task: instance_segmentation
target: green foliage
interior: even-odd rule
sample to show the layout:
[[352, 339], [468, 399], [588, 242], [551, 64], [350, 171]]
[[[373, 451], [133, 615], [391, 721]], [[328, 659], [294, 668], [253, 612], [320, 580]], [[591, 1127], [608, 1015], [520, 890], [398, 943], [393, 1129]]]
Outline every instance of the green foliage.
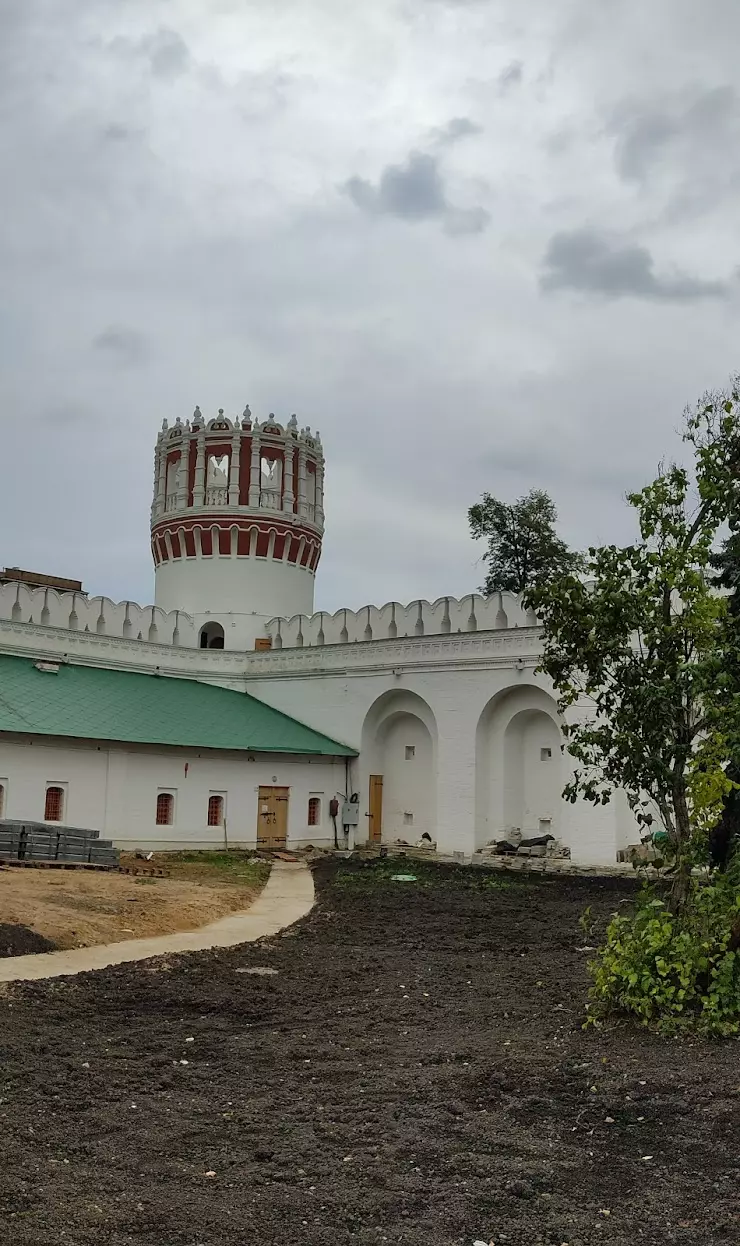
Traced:
[[545, 627], [541, 668], [551, 679], [559, 695], [567, 749], [577, 764], [564, 797], [606, 804], [616, 788], [623, 788], [638, 822], [648, 833], [657, 816], [666, 832], [665, 856], [675, 870], [672, 907], [689, 902], [691, 866], [707, 859], [709, 830], [716, 824], [732, 785], [726, 765], [740, 747], [740, 695], [726, 671], [732, 655], [738, 666], [737, 635], [728, 625], [727, 599], [717, 594], [712, 552], [722, 523], [737, 512], [740, 457], [740, 399], [735, 389], [731, 395], [704, 399], [686, 421], [686, 440], [693, 448], [692, 470], [676, 464], [663, 468], [652, 483], [627, 498], [638, 519], [640, 539], [628, 547], [607, 546], [588, 550], [587, 584], [570, 574], [534, 587], [526, 596]]
[[258, 885], [265, 882], [270, 872], [270, 864], [244, 851], [234, 850], [227, 851], [215, 850], [186, 850], [168, 854], [168, 860], [174, 864], [182, 864], [202, 867], [204, 871], [213, 872], [220, 882], [232, 882], [244, 886]]
[[512, 504], [507, 504], [485, 492], [481, 501], [469, 509], [468, 516], [473, 537], [487, 539], [487, 549], [483, 557], [488, 566], [486, 580], [481, 590], [486, 596], [502, 590], [521, 594], [532, 587], [567, 573], [576, 574], [583, 566], [583, 556], [570, 550], [556, 534], [557, 511], [546, 491], [533, 490]]
[[591, 906], [589, 904], [579, 918], [579, 925], [585, 938], [590, 938], [593, 932], [595, 924]]
[[728, 1036], [740, 1033], [740, 893], [734, 879], [720, 875], [711, 882], [697, 888], [690, 905], [677, 915], [671, 912], [664, 900], [648, 889], [641, 894], [634, 913], [614, 916], [607, 929], [606, 943], [590, 966], [594, 981], [590, 994], [589, 1020], [592, 1024], [612, 1014], [629, 1015], [668, 1034], [691, 1028], [705, 1035]]

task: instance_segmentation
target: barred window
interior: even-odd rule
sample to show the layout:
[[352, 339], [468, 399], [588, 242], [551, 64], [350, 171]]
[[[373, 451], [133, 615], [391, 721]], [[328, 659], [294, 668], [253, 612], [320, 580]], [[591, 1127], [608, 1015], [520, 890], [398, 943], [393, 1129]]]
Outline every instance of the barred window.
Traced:
[[316, 826], [320, 824], [321, 808], [321, 801], [319, 797], [314, 796], [309, 798], [308, 805], [308, 813], [307, 822], [308, 826]]
[[58, 786], [49, 786], [46, 791], [44, 821], [59, 822], [62, 820], [64, 808], [64, 789]]
[[208, 803], [208, 826], [223, 826], [223, 812], [224, 804], [223, 797], [219, 795], [210, 795]]
[[174, 803], [174, 796], [170, 793], [164, 792], [160, 792], [157, 797], [156, 812], [156, 825], [171, 825], [173, 821]]

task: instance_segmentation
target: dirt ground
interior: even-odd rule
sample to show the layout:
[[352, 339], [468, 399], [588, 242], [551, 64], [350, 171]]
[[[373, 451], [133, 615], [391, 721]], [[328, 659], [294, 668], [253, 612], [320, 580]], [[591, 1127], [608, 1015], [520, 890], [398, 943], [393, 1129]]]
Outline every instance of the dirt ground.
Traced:
[[[48, 941], [54, 947], [64, 949], [195, 929], [233, 911], [249, 907], [267, 876], [267, 866], [232, 854], [207, 853], [190, 860], [196, 854], [156, 855], [148, 864], [123, 855], [122, 864], [168, 869], [169, 877], [163, 878], [78, 870], [55, 870], [11, 867], [0, 870], [0, 927], [20, 926]], [[40, 950], [26, 945], [26, 937], [14, 940], [0, 938], [0, 956]]]
[[[341, 869], [324, 880], [317, 907], [297, 928], [258, 944], [8, 988], [0, 999], [0, 1240], [24, 1246], [208, 1246], [471, 1246], [477, 1240], [503, 1246], [736, 1246], [740, 1239], [740, 1044], [668, 1041], [626, 1026], [588, 1033], [580, 1028], [588, 974], [579, 917], [587, 905], [602, 918], [630, 894], [629, 880], [514, 877], [412, 866], [423, 883], [393, 883], [388, 876], [394, 866]], [[278, 972], [269, 976], [244, 971], [265, 966]]]

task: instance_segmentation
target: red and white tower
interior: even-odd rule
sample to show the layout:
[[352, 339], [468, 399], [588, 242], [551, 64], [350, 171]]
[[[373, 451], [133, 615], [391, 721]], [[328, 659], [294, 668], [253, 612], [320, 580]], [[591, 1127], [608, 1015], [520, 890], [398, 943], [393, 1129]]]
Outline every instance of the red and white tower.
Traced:
[[220, 410], [216, 418], [206, 422], [197, 406], [191, 420], [168, 427], [166, 419], [157, 438], [151, 529], [155, 576], [155, 604], [166, 611], [180, 609], [194, 616], [202, 647], [248, 649], [265, 634], [264, 623], [272, 617], [313, 613], [315, 572], [320, 558], [324, 523], [323, 501], [324, 461], [319, 435], [306, 428], [299, 431], [295, 414], [283, 428], [272, 414], [260, 425], [247, 406], [241, 419], [233, 422]]

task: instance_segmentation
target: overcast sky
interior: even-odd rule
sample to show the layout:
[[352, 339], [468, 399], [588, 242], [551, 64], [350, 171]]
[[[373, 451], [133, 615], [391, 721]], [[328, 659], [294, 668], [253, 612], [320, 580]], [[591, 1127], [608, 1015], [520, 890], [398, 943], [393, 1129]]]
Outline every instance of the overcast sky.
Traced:
[[561, 534], [574, 546], [632, 537], [624, 491], [650, 478], [659, 459], [674, 452], [682, 407], [740, 367], [740, 102], [737, 91], [740, 3], [722, 0], [371, 0], [0, 0], [0, 465], [0, 563], [82, 578], [90, 591], [151, 602], [154, 584], [148, 542], [154, 443], [162, 418], [251, 409], [320, 428], [327, 458], [327, 529], [315, 603], [324, 608], [470, 592], [484, 577], [465, 513], [485, 489], [511, 500], [532, 487], [549, 489], [561, 514]]

